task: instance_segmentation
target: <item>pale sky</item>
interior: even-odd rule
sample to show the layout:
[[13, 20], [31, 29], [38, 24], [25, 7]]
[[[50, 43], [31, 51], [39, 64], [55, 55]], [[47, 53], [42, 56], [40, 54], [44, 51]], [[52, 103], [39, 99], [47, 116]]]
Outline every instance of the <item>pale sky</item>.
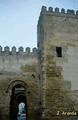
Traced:
[[11, 48], [12, 46], [16, 46], [18, 48], [19, 46], [23, 46], [24, 48], [26, 47], [30, 47], [32, 48], [37, 46], [37, 24], [38, 20], [42, 5], [44, 5], [48, 7], [51, 6], [54, 8], [56, 7], [68, 9], [72, 9], [77, 10], [78, 8], [78, 0], [0, 0], [0, 44], [2, 47], [7, 46], [9, 46]]

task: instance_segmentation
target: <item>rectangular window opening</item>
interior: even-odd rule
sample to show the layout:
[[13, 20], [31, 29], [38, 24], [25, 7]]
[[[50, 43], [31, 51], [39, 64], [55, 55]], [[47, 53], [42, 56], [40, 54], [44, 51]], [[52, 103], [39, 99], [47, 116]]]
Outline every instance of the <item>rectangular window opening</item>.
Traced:
[[57, 58], [58, 57], [62, 57], [62, 47], [56, 47]]

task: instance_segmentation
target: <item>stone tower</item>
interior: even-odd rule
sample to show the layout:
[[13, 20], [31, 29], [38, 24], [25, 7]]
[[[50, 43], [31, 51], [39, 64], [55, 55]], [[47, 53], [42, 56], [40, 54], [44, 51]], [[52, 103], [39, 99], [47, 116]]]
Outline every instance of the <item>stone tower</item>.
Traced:
[[[73, 111], [75, 111], [75, 106], [74, 106], [76, 102], [72, 99], [72, 91], [76, 88], [78, 91], [78, 86], [77, 88], [76, 83], [78, 84], [77, 80], [78, 76], [77, 72], [78, 72], [78, 29], [78, 11], [76, 11], [76, 15], [74, 10], [69, 10], [68, 8], [67, 13], [63, 7], [60, 12], [58, 7], [54, 11], [52, 7], [49, 7], [48, 11], [47, 8], [45, 6], [43, 6], [41, 11], [38, 23], [37, 30], [37, 37], [38, 50], [38, 54], [39, 58], [38, 58], [40, 66], [40, 93], [42, 104], [42, 110], [43, 108], [42, 114], [42, 118], [45, 118], [49, 120], [57, 120], [55, 119], [64, 120], [62, 119], [67, 120], [68, 118], [68, 117], [67, 114], [69, 114], [68, 112]], [[64, 117], [62, 114], [63, 111], [67, 111], [66, 115]], [[58, 112], [59, 110], [60, 114], [58, 116]], [[70, 112], [70, 116], [71, 116], [71, 114]], [[74, 83], [75, 81], [75, 85]], [[69, 119], [71, 119], [71, 117], [70, 118]]]

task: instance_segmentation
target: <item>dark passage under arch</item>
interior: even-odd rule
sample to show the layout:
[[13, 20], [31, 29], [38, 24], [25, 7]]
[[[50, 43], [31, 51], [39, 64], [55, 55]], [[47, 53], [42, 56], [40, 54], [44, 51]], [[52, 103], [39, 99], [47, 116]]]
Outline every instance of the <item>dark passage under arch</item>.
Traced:
[[[9, 117], [10, 115], [10, 120], [19, 120], [24, 119], [22, 120], [27, 120], [27, 103], [26, 99], [25, 90], [24, 86], [23, 86], [19, 84], [15, 85], [12, 89], [12, 91], [10, 101], [10, 112]], [[19, 108], [19, 106], [21, 103], [25, 106], [22, 108], [23, 107]], [[19, 110], [20, 109], [22, 110]]]

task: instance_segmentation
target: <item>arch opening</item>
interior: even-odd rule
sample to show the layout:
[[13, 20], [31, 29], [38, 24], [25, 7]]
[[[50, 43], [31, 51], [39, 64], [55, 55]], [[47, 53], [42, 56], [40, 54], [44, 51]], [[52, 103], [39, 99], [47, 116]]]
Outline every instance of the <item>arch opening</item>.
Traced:
[[26, 94], [25, 90], [24, 86], [23, 86], [19, 84], [15, 85], [12, 89], [10, 101], [10, 120], [27, 120], [27, 104], [26, 96], [25, 92]]

